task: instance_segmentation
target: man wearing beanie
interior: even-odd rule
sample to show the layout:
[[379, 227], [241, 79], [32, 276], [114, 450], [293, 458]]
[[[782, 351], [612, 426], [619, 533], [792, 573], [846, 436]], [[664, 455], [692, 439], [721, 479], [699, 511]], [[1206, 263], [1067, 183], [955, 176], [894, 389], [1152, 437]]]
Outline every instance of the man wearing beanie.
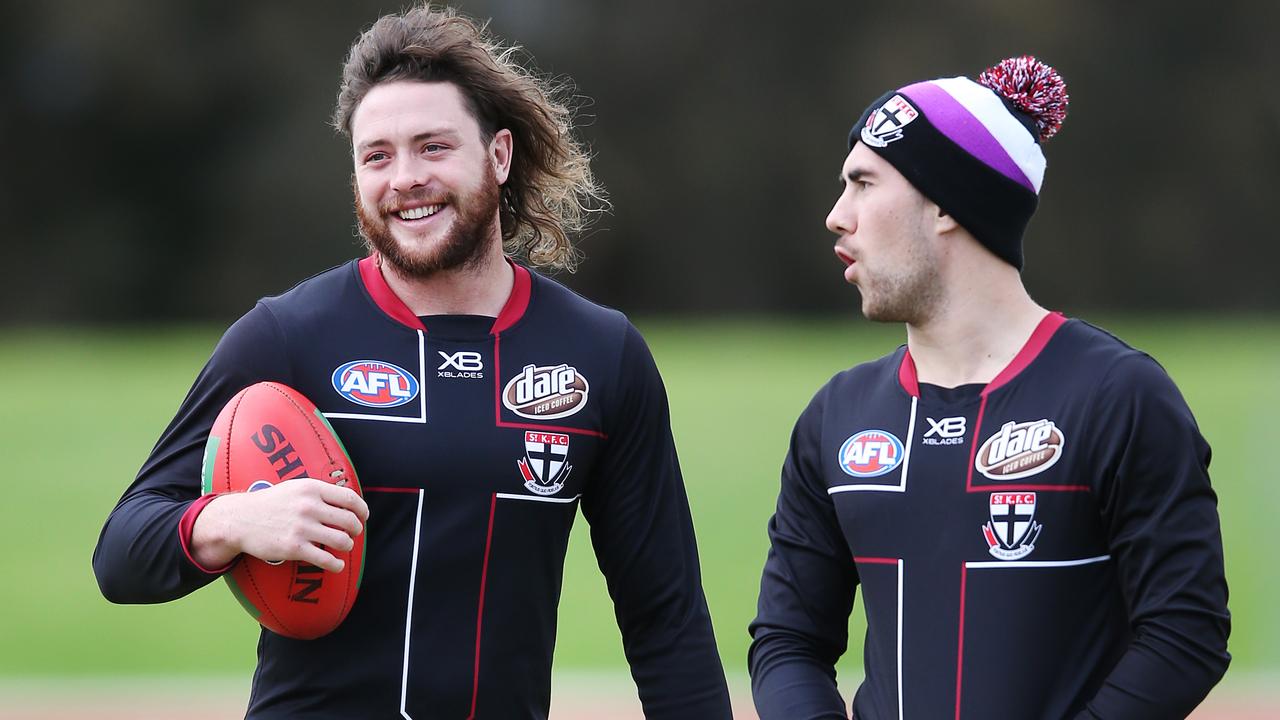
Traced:
[[1036, 207], [1046, 164], [1040, 144], [1057, 132], [1066, 114], [1066, 87], [1054, 69], [1026, 56], [1005, 61], [973, 80], [957, 77], [910, 84], [876, 99], [853, 128], [841, 173], [843, 190], [827, 219], [846, 281], [857, 286], [868, 319], [906, 324], [907, 344], [882, 358], [835, 375], [797, 420], [783, 471], [748, 659], [756, 705], [762, 720], [850, 717], [835, 681], [834, 663], [846, 651], [848, 618], [859, 587], [866, 611], [865, 676], [851, 704], [856, 720], [925, 719], [1183, 718], [1191, 712], [1226, 671], [1229, 618], [1216, 499], [1207, 474], [1210, 450], [1174, 383], [1153, 359], [1092, 325], [1037, 306], [1021, 283], [1022, 235]]

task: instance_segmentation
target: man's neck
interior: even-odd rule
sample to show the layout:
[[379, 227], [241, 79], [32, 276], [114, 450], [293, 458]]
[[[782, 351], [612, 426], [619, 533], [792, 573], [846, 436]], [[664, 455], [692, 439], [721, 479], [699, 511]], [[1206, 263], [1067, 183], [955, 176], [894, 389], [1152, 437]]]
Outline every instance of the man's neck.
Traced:
[[486, 253], [478, 264], [469, 267], [439, 272], [425, 278], [405, 278], [384, 260], [378, 264], [389, 287], [414, 314], [420, 316], [455, 314], [498, 316], [510, 295], [514, 282], [514, 272], [501, 252], [501, 244], [495, 252]]
[[915, 364], [919, 381], [946, 387], [975, 383], [988, 383], [1011, 362], [1048, 312], [1029, 297], [1016, 273], [1000, 278], [974, 278], [956, 291], [940, 308], [937, 314], [923, 324], [907, 324], [908, 346]]

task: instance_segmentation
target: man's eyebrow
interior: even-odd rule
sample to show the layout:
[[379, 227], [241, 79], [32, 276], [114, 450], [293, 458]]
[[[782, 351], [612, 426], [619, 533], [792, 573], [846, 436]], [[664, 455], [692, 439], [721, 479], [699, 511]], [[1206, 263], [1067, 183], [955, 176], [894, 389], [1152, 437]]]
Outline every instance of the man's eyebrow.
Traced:
[[867, 178], [872, 178], [875, 174], [870, 171], [862, 168], [854, 168], [838, 178], [841, 183], [850, 182], [855, 183]]
[[[415, 135], [409, 140], [414, 144], [431, 139], [441, 139], [455, 141], [460, 138], [460, 134], [455, 130], [451, 128], [441, 128], [429, 130]], [[389, 140], [382, 138], [376, 138], [364, 142], [356, 147], [357, 152], [362, 152], [370, 148], [389, 145], [391, 144]]]

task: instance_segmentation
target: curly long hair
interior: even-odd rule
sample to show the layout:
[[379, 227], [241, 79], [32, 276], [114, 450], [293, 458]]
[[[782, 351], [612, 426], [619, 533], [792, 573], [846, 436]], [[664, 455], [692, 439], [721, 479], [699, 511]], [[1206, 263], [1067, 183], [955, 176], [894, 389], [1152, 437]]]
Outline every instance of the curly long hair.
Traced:
[[606, 192], [591, 171], [589, 151], [574, 136], [573, 86], [567, 78], [543, 78], [520, 63], [523, 53], [518, 46], [504, 45], [489, 34], [487, 23], [478, 23], [450, 8], [437, 8], [424, 4], [377, 20], [352, 46], [346, 60], [332, 124], [349, 139], [352, 114], [368, 92], [380, 83], [404, 80], [452, 83], [459, 87], [487, 143], [500, 128], [512, 132], [515, 149], [508, 178], [502, 189], [499, 215], [505, 252], [524, 256], [534, 267], [575, 269], [579, 256], [570, 236], [579, 234], [596, 214], [609, 208]]

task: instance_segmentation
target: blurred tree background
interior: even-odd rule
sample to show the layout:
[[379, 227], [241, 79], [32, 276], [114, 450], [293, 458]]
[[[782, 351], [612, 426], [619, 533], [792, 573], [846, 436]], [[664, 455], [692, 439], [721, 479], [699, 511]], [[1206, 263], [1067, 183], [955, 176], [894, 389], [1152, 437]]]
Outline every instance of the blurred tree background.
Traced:
[[[584, 99], [582, 131], [616, 206], [580, 244], [588, 257], [578, 274], [560, 278], [590, 297], [633, 313], [828, 313], [853, 306], [824, 230], [850, 123], [882, 91], [925, 78], [976, 73], [1009, 54], [1033, 53], [1060, 68], [1073, 101], [1064, 131], [1046, 147], [1049, 164], [1041, 206], [1027, 236], [1027, 284], [1042, 303], [1074, 313], [1102, 310], [1272, 313], [1280, 308], [1280, 245], [1268, 216], [1280, 187], [1280, 97], [1273, 84], [1280, 69], [1280, 3], [1243, 0], [1039, 3], [1011, 0], [869, 3], [799, 0], [788, 3], [584, 0], [478, 0], [457, 5], [530, 53], [541, 72], [572, 77]], [[350, 209], [350, 149], [327, 124], [345, 52], [360, 30], [397, 5], [378, 2], [47, 1], [0, 4], [0, 234], [10, 270], [0, 290], [0, 324], [232, 320], [256, 299], [360, 253]]]

